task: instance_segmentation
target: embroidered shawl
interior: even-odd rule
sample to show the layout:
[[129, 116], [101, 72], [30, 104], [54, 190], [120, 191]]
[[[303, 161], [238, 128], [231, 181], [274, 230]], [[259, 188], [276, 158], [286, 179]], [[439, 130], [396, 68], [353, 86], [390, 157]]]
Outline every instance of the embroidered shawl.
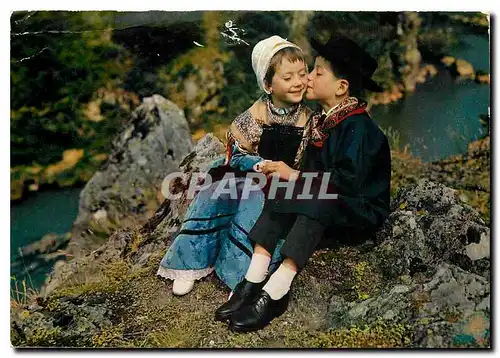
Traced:
[[[258, 148], [263, 129], [264, 124], [270, 125], [278, 122], [272, 120], [272, 117], [276, 117], [276, 113], [269, 115], [269, 107], [267, 101], [271, 101], [266, 96], [262, 96], [247, 110], [241, 114], [232, 122], [226, 135], [228, 143], [227, 146], [227, 154], [226, 163], [229, 162], [232, 151], [232, 144], [236, 144], [239, 151], [245, 154], [258, 155]], [[284, 116], [299, 115], [295, 125], [299, 127], [304, 127], [303, 136], [295, 158], [293, 167], [298, 168], [302, 159], [304, 151], [309, 141], [312, 131], [312, 122], [310, 119], [312, 112], [305, 104], [301, 103], [293, 107], [293, 109]]]

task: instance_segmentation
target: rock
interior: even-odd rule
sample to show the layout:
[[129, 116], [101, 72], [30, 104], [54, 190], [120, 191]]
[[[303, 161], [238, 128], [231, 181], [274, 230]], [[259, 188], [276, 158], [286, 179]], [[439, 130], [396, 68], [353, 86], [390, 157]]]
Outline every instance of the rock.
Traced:
[[71, 233], [60, 234], [50, 233], [45, 235], [39, 240], [22, 248], [16, 256], [11, 264], [11, 271], [13, 276], [20, 274], [27, 277], [31, 283], [30, 277], [46, 274], [47, 266], [56, 260], [66, 256], [67, 254], [62, 249], [66, 247], [71, 237]]
[[450, 70], [452, 74], [459, 77], [463, 79], [475, 79], [475, 72], [473, 66], [468, 62], [462, 59], [457, 59], [453, 57], [449, 56], [445, 56], [440, 61]]
[[191, 127], [200, 127], [202, 123], [206, 121], [207, 116], [214, 119], [220, 116], [226, 109], [224, 108], [222, 91], [227, 85], [227, 65], [232, 59], [232, 54], [220, 47], [221, 29], [224, 25], [220, 16], [217, 12], [203, 13], [200, 24], [208, 34], [202, 41], [204, 47], [197, 47], [175, 58], [172, 62], [168, 71], [163, 72], [161, 76], [164, 80], [164, 92], [169, 94], [169, 98], [185, 111], [187, 119]]
[[450, 157], [444, 160], [431, 163], [424, 170], [421, 177], [425, 177], [435, 182], [439, 182], [446, 186], [458, 189], [461, 195], [467, 197], [467, 202], [477, 210], [485, 221], [489, 224], [491, 196], [490, 183], [490, 171], [491, 161], [490, 136], [469, 144], [467, 152], [461, 155]]
[[484, 233], [480, 233], [480, 240], [478, 244], [473, 242], [465, 247], [465, 252], [468, 257], [472, 260], [478, 260], [484, 258], [489, 258], [490, 252], [490, 243], [489, 236]]
[[448, 348], [464, 346], [481, 347], [488, 347], [490, 326], [489, 309], [490, 292], [489, 283], [485, 278], [465, 271], [453, 265], [443, 264], [438, 266], [434, 275], [424, 283], [413, 282], [409, 285], [395, 285], [377, 297], [359, 303], [345, 302], [342, 298], [335, 296], [331, 298], [329, 315], [331, 328], [336, 329], [353, 325], [366, 325], [384, 320], [394, 323], [411, 325], [413, 335], [412, 346], [422, 348]]
[[450, 67], [455, 63], [456, 59], [454, 57], [450, 56], [443, 56], [445, 57], [441, 58], [441, 62], [447, 67]]
[[454, 70], [458, 75], [459, 76], [465, 78], [474, 78], [475, 74], [473, 66], [468, 62], [462, 59], [457, 59], [454, 64]]
[[402, 65], [399, 70], [402, 76], [402, 82], [406, 92], [411, 92], [415, 90], [416, 84], [416, 80], [419, 74], [422, 58], [421, 54], [418, 48], [418, 35], [422, 20], [420, 16], [417, 12], [405, 12], [400, 15], [402, 20], [400, 24], [402, 30], [399, 39], [400, 44], [404, 49], [399, 57]]
[[427, 79], [428, 76], [432, 78], [433, 77], [438, 73], [437, 69], [434, 65], [430, 64], [425, 64], [427, 65], [422, 66], [416, 80], [417, 83], [424, 83]]
[[43, 236], [40, 240], [26, 246], [21, 249], [22, 256], [41, 255], [51, 253], [56, 251], [64, 246], [69, 241], [71, 237], [70, 233], [63, 234], [61, 235], [53, 233], [50, 233]]
[[[162, 183], [162, 188], [166, 186], [172, 188], [172, 193], [183, 192], [181, 197], [168, 203], [167, 213], [162, 214], [163, 218], [155, 226], [148, 229], [150, 236], [161, 240], [160, 245], [167, 245], [170, 241], [166, 241], [178, 228], [178, 226], [182, 221], [189, 202], [187, 198], [187, 185], [190, 181], [193, 173], [202, 173], [206, 172], [215, 160], [223, 158], [225, 151], [225, 147], [221, 141], [210, 133], [198, 141], [192, 152], [185, 157], [180, 164], [180, 169], [184, 175], [184, 180], [179, 180], [174, 183]], [[138, 257], [152, 253], [158, 249], [154, 245], [145, 247], [138, 252]], [[165, 188], [161, 190], [165, 193]]]
[[105, 209], [101, 209], [97, 211], [92, 215], [92, 218], [97, 221], [104, 220], [108, 219], [107, 218], [107, 213]]
[[397, 101], [403, 97], [404, 90], [405, 90], [404, 86], [401, 84], [399, 85], [393, 85], [390, 90], [379, 93], [375, 93], [370, 96], [370, 105], [384, 104], [388, 104]]
[[476, 74], [475, 80], [477, 81], [475, 82], [486, 84], [490, 84], [490, 74]]
[[[48, 301], [40, 300], [41, 306], [37, 305], [32, 311], [22, 311], [12, 318], [13, 337], [24, 340], [29, 346], [36, 347], [92, 347], [99, 343], [105, 343], [113, 338], [113, 323], [117, 323], [117, 316], [122, 313], [106, 304], [106, 300], [87, 300], [80, 297], [72, 296], [64, 298], [54, 298]], [[111, 335], [107, 337], [106, 333]]]
[[28, 190], [31, 191], [38, 191], [39, 187], [40, 186], [36, 183], [32, 183], [34, 184], [30, 184], [28, 187]]
[[167, 173], [178, 170], [180, 161], [192, 148], [188, 124], [181, 110], [173, 103], [158, 95], [144, 99], [142, 104], [133, 112], [128, 125], [113, 143], [113, 151], [103, 166], [94, 175], [85, 186], [80, 195], [79, 212], [73, 226], [72, 235], [68, 250], [73, 255], [77, 256], [103, 243], [97, 237], [103, 233], [108, 234], [117, 228], [144, 222], [160, 205], [159, 192], [161, 182]]
[[392, 212], [384, 225], [377, 234], [377, 240], [379, 244], [374, 251], [380, 266], [388, 277], [397, 277], [403, 275], [412, 275], [418, 272], [430, 269], [443, 262], [454, 264], [464, 269], [486, 277], [490, 275], [490, 251], [489, 247], [490, 235], [490, 230], [484, 223], [476, 211], [460, 200], [456, 190], [422, 179], [415, 185], [407, 187], [399, 191], [391, 204]]

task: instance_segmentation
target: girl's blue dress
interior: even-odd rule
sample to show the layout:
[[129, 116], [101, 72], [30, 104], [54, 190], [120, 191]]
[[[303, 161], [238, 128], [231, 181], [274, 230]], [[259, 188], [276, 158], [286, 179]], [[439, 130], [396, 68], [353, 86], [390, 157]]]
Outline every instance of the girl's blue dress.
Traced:
[[[169, 279], [197, 280], [214, 271], [221, 280], [232, 289], [245, 277], [253, 252], [253, 244], [248, 240], [247, 235], [261, 214], [265, 198], [264, 193], [260, 190], [250, 192], [248, 198], [241, 200], [241, 194], [245, 180], [245, 177], [236, 177], [235, 181], [238, 198], [231, 198], [229, 194], [221, 194], [215, 199], [211, 198], [221, 181], [213, 182], [208, 189], [199, 192], [190, 204], [179, 232], [160, 263], [158, 274]], [[233, 145], [233, 153], [229, 165], [233, 168], [243, 171], [252, 171], [252, 166], [263, 160], [260, 156], [245, 155], [238, 152], [237, 148]], [[270, 268], [271, 272], [282, 260], [278, 247], [272, 258]], [[213, 163], [212, 168], [223, 164], [224, 158]]]
[[[232, 289], [243, 279], [249, 266], [253, 252], [253, 244], [247, 236], [261, 214], [264, 205], [265, 197], [263, 190], [250, 191], [248, 198], [240, 200], [245, 181], [245, 177], [236, 177], [235, 184], [238, 198], [231, 198], [229, 194], [223, 194], [217, 198], [212, 197], [221, 182], [216, 180], [206, 189], [199, 192], [189, 206], [179, 232], [160, 263], [158, 275], [169, 279], [198, 280], [214, 271], [223, 282]], [[251, 155], [247, 148], [238, 146], [238, 137], [232, 142], [230, 159], [228, 165], [231, 170], [241, 172], [252, 172], [255, 164], [265, 159], [281, 160], [291, 166], [299, 166], [303, 150], [307, 144], [310, 133], [308, 129], [310, 110], [304, 104], [297, 104], [293, 108], [285, 110], [274, 107], [269, 96], [263, 96], [249, 109], [236, 118], [230, 128], [244, 136], [242, 140], [248, 143], [254, 143], [258, 139], [258, 155]], [[281, 240], [272, 257], [269, 269], [271, 273], [282, 260], [280, 253]], [[269, 121], [270, 117], [277, 118], [295, 118], [296, 123], [303, 123], [304, 127]], [[212, 168], [220, 168], [225, 162], [225, 157], [212, 163]]]

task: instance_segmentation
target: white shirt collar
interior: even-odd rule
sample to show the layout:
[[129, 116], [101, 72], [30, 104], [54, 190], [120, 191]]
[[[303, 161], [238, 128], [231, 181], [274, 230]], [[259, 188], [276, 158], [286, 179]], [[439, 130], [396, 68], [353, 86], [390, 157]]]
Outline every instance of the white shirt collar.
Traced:
[[325, 112], [323, 108], [322, 112], [322, 116], [324, 114], [326, 114], [326, 117], [330, 116], [334, 111], [340, 104], [339, 102], [338, 104], [331, 108], [330, 109], [328, 112]]

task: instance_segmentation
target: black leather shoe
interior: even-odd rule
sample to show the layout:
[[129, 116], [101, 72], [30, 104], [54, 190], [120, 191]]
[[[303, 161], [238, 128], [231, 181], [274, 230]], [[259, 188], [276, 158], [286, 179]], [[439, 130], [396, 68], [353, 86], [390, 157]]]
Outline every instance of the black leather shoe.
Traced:
[[261, 290], [267, 280], [260, 283], [253, 283], [248, 281], [244, 278], [241, 282], [237, 284], [230, 299], [221, 306], [215, 311], [215, 319], [219, 321], [224, 321], [230, 318], [232, 314], [242, 307], [245, 304], [252, 302], [255, 297]]
[[282, 315], [287, 310], [289, 299], [289, 292], [279, 300], [273, 300], [266, 291], [261, 290], [257, 295], [252, 303], [244, 306], [231, 316], [229, 328], [233, 331], [238, 332], [247, 332], [259, 330], [265, 327], [274, 319]]

